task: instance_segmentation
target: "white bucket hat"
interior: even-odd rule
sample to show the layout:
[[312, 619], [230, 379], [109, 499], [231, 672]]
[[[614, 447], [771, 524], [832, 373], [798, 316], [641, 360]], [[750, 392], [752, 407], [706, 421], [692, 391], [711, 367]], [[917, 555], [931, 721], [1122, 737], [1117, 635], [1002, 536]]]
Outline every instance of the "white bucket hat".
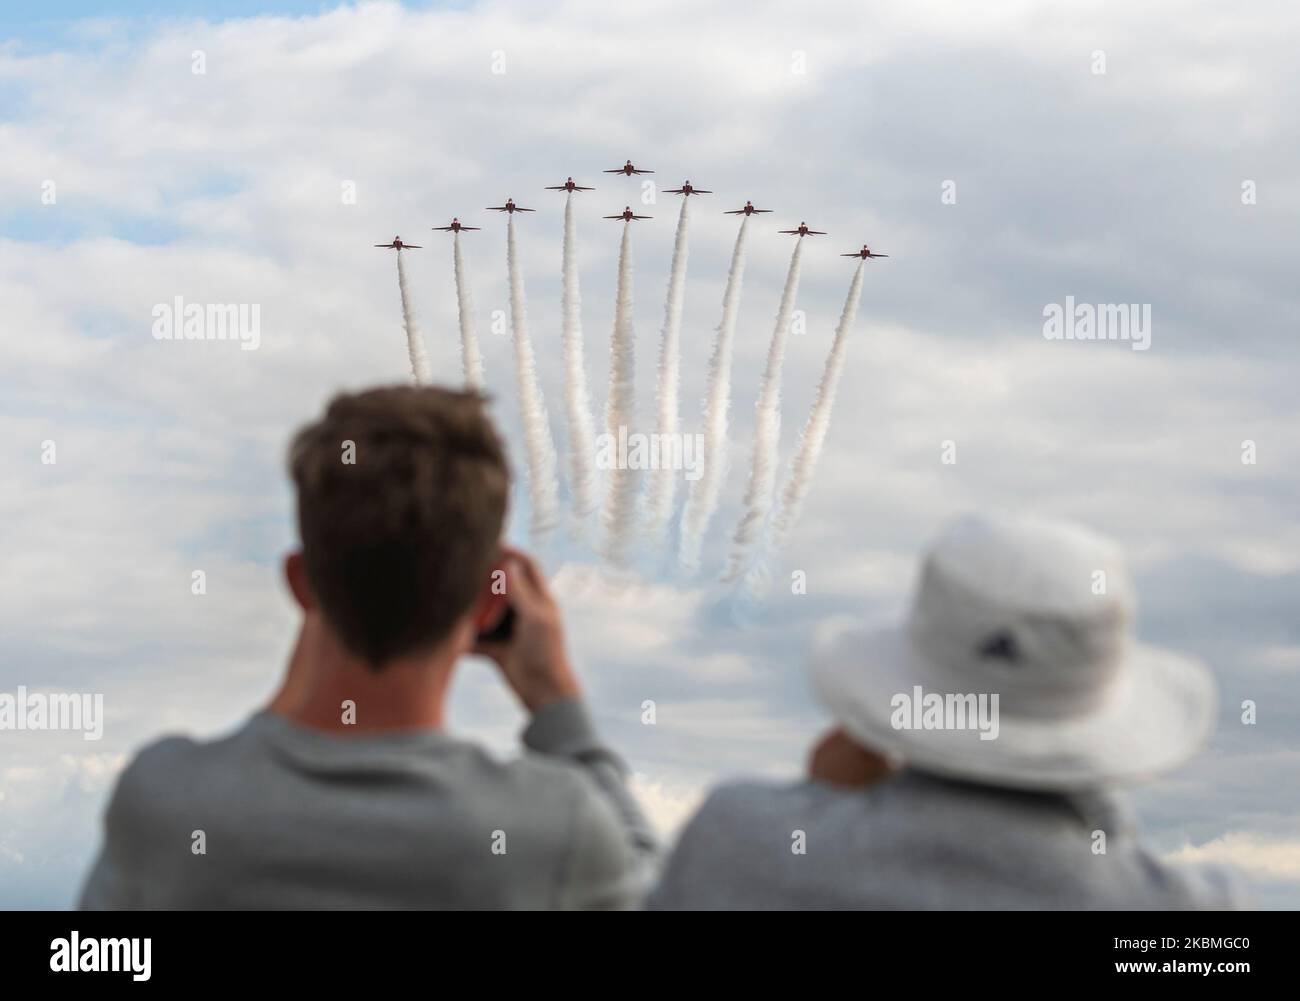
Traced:
[[[1134, 597], [1121, 552], [1114, 543], [1069, 522], [972, 516], [958, 520], [941, 535], [924, 559], [907, 624], [884, 632], [840, 627], [822, 633], [815, 644], [811, 668], [816, 692], [845, 729], [862, 743], [931, 773], [1009, 787], [1061, 791], [1134, 780], [1180, 765], [1201, 747], [1211, 731], [1215, 707], [1214, 683], [1200, 663], [1137, 643], [1133, 637]], [[976, 708], [979, 695], [985, 695], [983, 716]]]

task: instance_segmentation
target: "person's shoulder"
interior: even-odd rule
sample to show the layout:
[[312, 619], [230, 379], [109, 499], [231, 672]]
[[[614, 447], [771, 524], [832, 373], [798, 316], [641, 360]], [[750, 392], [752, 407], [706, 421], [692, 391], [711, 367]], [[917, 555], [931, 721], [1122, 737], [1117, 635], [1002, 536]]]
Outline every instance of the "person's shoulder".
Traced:
[[201, 740], [181, 734], [168, 734], [155, 739], [136, 752], [119, 776], [113, 804], [120, 810], [138, 810], [159, 802], [171, 804], [201, 785], [200, 773], [225, 757], [229, 748], [245, 740], [251, 723], [246, 723], [230, 733], [210, 740]]
[[581, 808], [584, 800], [597, 794], [578, 764], [564, 759], [529, 752], [508, 754], [470, 740], [458, 740], [429, 759], [429, 767], [437, 773], [455, 775], [454, 787], [472, 797], [464, 801], [467, 807], [488, 812], [507, 810], [512, 815], [530, 816], [540, 826], [548, 816], [557, 821]]
[[136, 753], [120, 775], [118, 784], [119, 792], [148, 792], [158, 784], [172, 784], [181, 778], [180, 772], [190, 766], [201, 753], [202, 745], [191, 737], [174, 734], [158, 738], [147, 744]]
[[166, 734], [145, 745], [134, 757], [131, 767], [144, 778], [167, 778], [186, 768], [198, 767], [207, 762], [220, 759], [249, 743], [253, 738], [259, 722], [259, 715], [254, 715], [226, 733], [210, 738], [202, 739], [180, 734]]
[[161, 828], [160, 818], [193, 786], [191, 760], [199, 745], [192, 739], [180, 736], [167, 736], [153, 741], [138, 751], [119, 774], [105, 813], [106, 834], [113, 843], [127, 846], [130, 853], [143, 850]]
[[807, 778], [782, 780], [748, 778], [728, 781], [713, 788], [678, 837], [677, 850], [681, 854], [714, 853], [721, 844], [751, 844], [764, 849], [788, 848], [791, 838], [807, 837], [809, 831], [861, 830], [877, 814], [888, 797], [894, 794], [891, 780], [866, 788], [842, 788]]
[[598, 795], [594, 785], [579, 762], [563, 757], [544, 754], [525, 749], [523, 753], [507, 759], [497, 759], [480, 748], [480, 752], [486, 760], [485, 766], [497, 772], [524, 796], [550, 801], [558, 797], [572, 799]]
[[582, 856], [580, 865], [588, 870], [619, 869], [627, 839], [615, 813], [593, 779], [575, 762], [527, 752], [515, 757], [502, 757], [479, 745], [467, 743], [457, 750], [461, 761], [456, 765], [459, 811], [466, 823], [473, 828], [491, 824], [491, 828], [520, 831], [520, 838], [512, 843], [512, 855], [533, 865], [537, 872], [559, 872], [574, 854]]
[[791, 781], [784, 782], [753, 778], [740, 778], [721, 782], [710, 791], [701, 805], [701, 812], [707, 810], [723, 814], [742, 812], [755, 809], [776, 807], [804, 796], [807, 783]]
[[752, 778], [730, 780], [716, 785], [706, 798], [701, 808], [721, 816], [733, 815], [743, 817], [766, 813], [804, 812], [833, 805], [846, 797], [857, 797], [862, 790], [837, 787], [805, 777], [784, 780]]
[[770, 889], [770, 867], [789, 855], [790, 838], [804, 827], [809, 797], [817, 795], [806, 782], [784, 782], [747, 778], [727, 781], [712, 788], [678, 836], [658, 881], [646, 903], [651, 910], [724, 909], [759, 905]]
[[751, 839], [777, 822], [777, 829], [784, 831], [788, 825], [807, 815], [809, 805], [818, 795], [817, 788], [805, 781], [779, 781], [747, 778], [726, 781], [716, 786], [707, 794], [696, 812], [683, 828], [678, 845], [688, 850], [694, 845], [722, 844], [733, 838]]

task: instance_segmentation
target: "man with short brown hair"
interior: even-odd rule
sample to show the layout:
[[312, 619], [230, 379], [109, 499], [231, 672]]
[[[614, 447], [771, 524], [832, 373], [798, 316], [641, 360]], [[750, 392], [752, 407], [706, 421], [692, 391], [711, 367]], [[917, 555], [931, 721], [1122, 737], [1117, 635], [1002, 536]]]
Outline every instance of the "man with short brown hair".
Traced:
[[[82, 908], [616, 908], [638, 903], [655, 839], [625, 786], [624, 765], [596, 738], [566, 653], [559, 611], [542, 572], [528, 556], [500, 546], [510, 481], [504, 450], [477, 394], [424, 387], [395, 387], [336, 397], [321, 420], [300, 431], [289, 453], [303, 550], [286, 558], [284, 573], [304, 618], [283, 686], [270, 705], [230, 736], [207, 744], [173, 736], [147, 747], [121, 776], [107, 812], [104, 847], [83, 892]], [[444, 706], [456, 663], [470, 651], [488, 656], [532, 716], [522, 740], [531, 753], [507, 763], [444, 731]]]

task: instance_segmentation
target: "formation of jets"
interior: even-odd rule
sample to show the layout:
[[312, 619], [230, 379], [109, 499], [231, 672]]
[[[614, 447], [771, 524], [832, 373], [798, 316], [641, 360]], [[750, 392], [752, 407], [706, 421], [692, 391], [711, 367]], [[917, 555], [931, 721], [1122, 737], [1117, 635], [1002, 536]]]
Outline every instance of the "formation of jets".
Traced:
[[703, 189], [699, 189], [692, 186], [689, 180], [686, 180], [680, 188], [674, 189], [665, 189], [665, 193], [676, 194], [680, 194], [687, 196], [694, 194], [705, 194], [713, 192]]
[[458, 218], [454, 218], [448, 226], [433, 227], [434, 230], [458, 233], [464, 231], [477, 230], [481, 227], [467, 226], [459, 222]]
[[[603, 172], [628, 176], [654, 173], [653, 170], [636, 167], [629, 158], [622, 167], [608, 169]], [[568, 193], [596, 190], [591, 186], [578, 185], [570, 175], [563, 184], [548, 186], [544, 190], [563, 191]], [[694, 187], [687, 179], [680, 188], [664, 189], [664, 193], [688, 196], [714, 193], [709, 190]], [[480, 227], [463, 225], [458, 218], [453, 218], [450, 224], [432, 228], [438, 231], [458, 233], [479, 230]], [[536, 209], [519, 206], [509, 197], [503, 206], [488, 206], [488, 210], [512, 214], [516, 212], [532, 212]], [[826, 235], [825, 231], [811, 229], [802, 221], [797, 228], [778, 231], [782, 234], [794, 235], [800, 238], [811, 235]], [[653, 218], [652, 216], [635, 214], [629, 206], [620, 213], [602, 218], [628, 222]], [[726, 210], [724, 214], [751, 216], [755, 214], [769, 213], [774, 210], [757, 208], [748, 200], [742, 209]], [[839, 255], [863, 259], [886, 258], [890, 255], [875, 253], [865, 243], [859, 251]], [[423, 249], [418, 245], [404, 243], [398, 236], [390, 243], [373, 245], [378, 248], [401, 250], [406, 249]]]
[[615, 215], [604, 216], [605, 219], [620, 219], [626, 222], [637, 220], [649, 219], [653, 216], [643, 215], [638, 215], [633, 213], [630, 207], [626, 207], [622, 213]]

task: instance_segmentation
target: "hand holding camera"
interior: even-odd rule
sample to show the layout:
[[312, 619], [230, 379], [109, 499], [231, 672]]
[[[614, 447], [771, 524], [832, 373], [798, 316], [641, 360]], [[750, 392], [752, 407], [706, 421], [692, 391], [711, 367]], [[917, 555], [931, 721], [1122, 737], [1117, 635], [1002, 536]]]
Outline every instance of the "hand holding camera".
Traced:
[[506, 574], [506, 607], [497, 623], [479, 635], [474, 651], [491, 659], [498, 665], [507, 683], [530, 711], [535, 711], [552, 702], [580, 696], [581, 690], [570, 664], [565, 647], [562, 622], [558, 606], [541, 569], [531, 557], [519, 550], [507, 547], [503, 552], [502, 566]]

